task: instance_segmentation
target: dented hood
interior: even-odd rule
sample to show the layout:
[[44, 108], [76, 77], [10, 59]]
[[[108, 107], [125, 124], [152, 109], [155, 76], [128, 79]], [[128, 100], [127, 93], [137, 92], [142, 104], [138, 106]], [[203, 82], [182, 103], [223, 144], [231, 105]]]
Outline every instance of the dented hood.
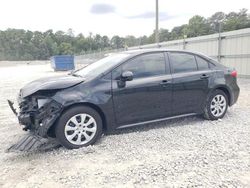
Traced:
[[20, 91], [20, 93], [22, 97], [26, 97], [33, 94], [38, 91], [43, 90], [51, 90], [62, 89], [66, 88], [71, 87], [80, 83], [84, 81], [85, 79], [81, 77], [77, 77], [70, 75], [67, 75], [63, 76], [59, 76], [44, 78], [33, 81], [24, 86]]

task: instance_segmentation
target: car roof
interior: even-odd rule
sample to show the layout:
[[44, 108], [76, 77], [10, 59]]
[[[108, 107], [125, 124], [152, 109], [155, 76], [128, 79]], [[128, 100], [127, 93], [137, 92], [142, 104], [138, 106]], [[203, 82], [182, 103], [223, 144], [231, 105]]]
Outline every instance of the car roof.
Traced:
[[154, 48], [152, 49], [143, 49], [129, 50], [121, 52], [119, 53], [122, 53], [134, 55], [143, 53], [152, 52], [158, 52], [169, 51], [166, 49], [158, 48]]
[[201, 53], [197, 52], [196, 52], [185, 50], [174, 49], [160, 48], [150, 48], [148, 49], [141, 49], [131, 50], [120, 52], [121, 53], [126, 54], [137, 55], [150, 52], [183, 52], [195, 54], [205, 56], [207, 56]]
[[196, 55], [202, 56], [204, 58], [208, 60], [214, 60], [214, 59], [202, 53], [193, 51], [185, 50], [175, 49], [159, 48], [151, 48], [147, 49], [142, 49], [130, 50], [119, 52], [123, 54], [128, 54], [132, 56], [140, 55], [140, 54], [152, 52], [181, 52], [190, 53]]

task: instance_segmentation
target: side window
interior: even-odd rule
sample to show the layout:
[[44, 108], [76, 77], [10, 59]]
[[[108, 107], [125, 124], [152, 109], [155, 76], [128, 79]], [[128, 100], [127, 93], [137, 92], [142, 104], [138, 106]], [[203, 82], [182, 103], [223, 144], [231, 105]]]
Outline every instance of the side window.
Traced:
[[129, 71], [133, 72], [134, 76], [134, 78], [142, 78], [147, 77], [160, 75], [165, 74], [165, 58], [163, 53], [154, 53], [150, 54], [147, 54], [136, 57], [131, 60], [130, 60], [119, 67], [113, 71], [114, 78], [116, 77], [117, 79], [118, 74], [121, 74], [121, 72], [128, 71]]
[[174, 52], [170, 52], [169, 55], [170, 61], [172, 65], [173, 73], [188, 72], [195, 71], [197, 70], [197, 66], [195, 58], [193, 55], [185, 53]]
[[103, 77], [104, 80], [111, 80], [111, 73], [110, 72], [104, 76]]
[[119, 66], [113, 70], [112, 73], [112, 79], [114, 80], [118, 80], [122, 73], [122, 71], [121, 66]]
[[208, 62], [204, 59], [198, 56], [196, 56], [197, 63], [198, 67], [198, 70], [208, 70], [209, 68]]

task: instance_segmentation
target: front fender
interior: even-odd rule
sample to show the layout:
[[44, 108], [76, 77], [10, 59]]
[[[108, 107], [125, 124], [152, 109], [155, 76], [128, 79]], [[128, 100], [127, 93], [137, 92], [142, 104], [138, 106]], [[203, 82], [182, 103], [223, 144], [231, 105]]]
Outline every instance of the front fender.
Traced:
[[107, 130], [112, 129], [114, 129], [113, 128], [115, 124], [113, 104], [112, 97], [111, 84], [111, 80], [106, 80], [102, 79], [104, 80], [98, 80], [98, 82], [94, 82], [84, 83], [78, 85], [71, 88], [65, 89], [57, 92], [53, 97], [53, 99], [62, 105], [64, 109], [67, 109], [72, 106], [82, 104], [90, 104], [90, 105], [98, 107], [98, 109], [100, 109], [104, 116], [107, 124]]
[[73, 104], [88, 102], [86, 103], [92, 103], [96, 105], [103, 105], [112, 99], [111, 90], [110, 85], [112, 84], [109, 82], [105, 83], [101, 83], [97, 85], [94, 85], [90, 83], [86, 84], [82, 84], [66, 89], [57, 92], [52, 98], [59, 103], [64, 106], [69, 106]]

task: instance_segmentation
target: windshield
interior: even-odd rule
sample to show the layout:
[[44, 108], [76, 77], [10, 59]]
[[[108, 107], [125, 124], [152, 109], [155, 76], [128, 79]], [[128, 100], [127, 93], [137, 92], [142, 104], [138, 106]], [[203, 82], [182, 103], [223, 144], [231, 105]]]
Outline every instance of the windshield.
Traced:
[[123, 60], [130, 55], [128, 54], [115, 54], [117, 55], [112, 55], [104, 58], [89, 65], [85, 67], [74, 72], [73, 74], [76, 75], [83, 77], [93, 77], [98, 75], [106, 71], [118, 63]]

